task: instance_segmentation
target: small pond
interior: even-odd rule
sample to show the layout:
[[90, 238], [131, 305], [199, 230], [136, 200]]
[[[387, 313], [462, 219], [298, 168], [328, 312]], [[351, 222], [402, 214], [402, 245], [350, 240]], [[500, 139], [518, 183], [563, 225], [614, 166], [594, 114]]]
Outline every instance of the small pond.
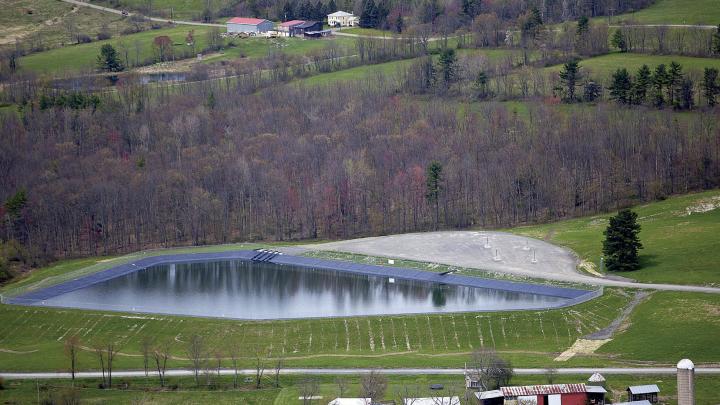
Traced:
[[239, 260], [157, 265], [45, 300], [44, 305], [67, 307], [245, 319], [272, 319], [400, 314], [526, 309], [553, 307], [562, 304], [567, 299], [549, 296], [453, 285], [445, 285], [356, 274], [341, 271], [313, 269], [284, 265]]

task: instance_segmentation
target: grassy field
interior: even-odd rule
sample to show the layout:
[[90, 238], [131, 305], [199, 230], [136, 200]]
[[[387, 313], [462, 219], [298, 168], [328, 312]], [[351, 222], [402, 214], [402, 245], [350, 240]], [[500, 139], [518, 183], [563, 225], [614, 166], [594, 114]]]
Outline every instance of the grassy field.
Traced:
[[[370, 317], [356, 317], [271, 321], [246, 321], [116, 313], [2, 305], [0, 311], [0, 363], [5, 370], [57, 370], [65, 367], [62, 343], [67, 336], [78, 335], [86, 347], [111, 338], [118, 341], [124, 354], [118, 358], [118, 368], [137, 368], [142, 365], [138, 354], [141, 340], [146, 336], [173, 343], [174, 365], [184, 365], [184, 342], [193, 334], [204, 335], [211, 347], [222, 349], [230, 342], [237, 342], [242, 346], [247, 366], [257, 349], [269, 350], [276, 356], [284, 352], [289, 364], [304, 366], [420, 366], [459, 367], [467, 353], [476, 348], [488, 346], [504, 351], [520, 364], [542, 364], [566, 349], [579, 337], [607, 326], [630, 298], [617, 290], [607, 290], [601, 298], [576, 306], [557, 310]], [[91, 352], [84, 351], [80, 358], [81, 368], [96, 368]]]
[[237, 3], [236, 1], [228, 0], [123, 0], [92, 0], [91, 2], [97, 4], [118, 9], [123, 9], [139, 11], [147, 15], [156, 16], [164, 18], [172, 18], [180, 20], [199, 20], [206, 6], [209, 6], [211, 11], [216, 15], [219, 10]]
[[647, 8], [638, 11], [633, 13], [623, 14], [612, 19], [612, 23], [627, 22], [632, 22], [642, 24], [688, 24], [717, 25], [720, 21], [720, 6], [716, 0], [657, 0], [656, 3]]
[[[720, 59], [712, 58], [704, 58], [680, 56], [668, 55], [656, 55], [625, 53], [613, 53], [586, 59], [579, 62], [583, 73], [588, 73], [592, 76], [604, 78], [608, 77], [619, 68], [626, 68], [633, 76], [643, 64], [648, 65], [652, 71], [658, 64], [664, 64], [668, 65], [673, 61], [681, 64], [685, 73], [692, 71], [696, 71], [701, 73], [704, 68], [709, 67], [720, 68]], [[547, 68], [558, 73], [561, 69], [562, 65], [557, 65]]]
[[67, 28], [74, 25], [80, 33], [84, 33], [94, 39], [103, 26], [107, 26], [108, 31], [114, 36], [118, 36], [121, 31], [131, 26], [129, 20], [120, 16], [85, 7], [77, 7], [55, 0], [5, 0], [0, 9], [0, 24], [3, 28], [0, 32], [0, 46], [7, 45], [14, 45], [16, 40], [24, 42], [41, 42], [47, 47], [56, 47], [72, 42]]
[[[195, 388], [191, 378], [170, 378], [170, 384], [178, 386], [177, 390], [157, 391], [157, 383], [153, 378], [146, 379], [119, 380], [130, 384], [126, 389], [102, 390], [96, 388], [99, 380], [88, 379], [78, 380], [76, 386], [80, 398], [88, 403], [125, 404], [130, 403], [174, 404], [181, 403], [205, 403], [209, 401], [220, 404], [298, 404], [304, 376], [281, 376], [279, 388], [274, 388], [270, 376], [265, 377], [264, 387], [259, 390], [244, 382], [238, 390], [230, 390], [231, 378], [223, 376], [217, 381], [219, 388], [213, 391], [205, 387]], [[439, 395], [429, 390], [429, 384], [443, 384], [445, 389], [439, 393], [458, 395], [462, 398], [464, 393], [462, 376], [430, 375], [413, 376], [389, 376], [385, 400], [398, 400], [405, 391], [420, 396]], [[637, 376], [625, 375], [606, 375], [608, 398], [616, 402], [627, 400], [626, 387], [630, 385], [657, 384], [661, 391], [660, 400], [664, 403], [676, 403], [676, 383], [674, 375]], [[6, 381], [6, 389], [3, 394], [7, 400], [23, 403], [37, 402], [38, 390], [42, 399], [71, 388], [70, 383], [62, 381], [44, 381]], [[714, 404], [720, 381], [717, 377], [697, 375], [695, 379], [696, 403], [700, 405]], [[338, 386], [333, 376], [310, 377], [318, 383], [320, 400], [314, 400], [312, 404], [324, 404], [339, 395]], [[345, 396], [360, 396], [360, 376], [347, 376], [342, 378], [346, 384]], [[519, 385], [548, 383], [547, 377], [542, 375], [513, 377], [510, 384]], [[587, 375], [555, 376], [554, 382], [579, 383], [587, 380]]]
[[[642, 268], [634, 272], [621, 275], [644, 282], [709, 285], [720, 285], [720, 268], [716, 265], [720, 260], [720, 249], [718, 249], [718, 235], [720, 235], [720, 209], [710, 209], [720, 205], [720, 191], [715, 190], [707, 192], [668, 198], [667, 200], [632, 208], [639, 214], [639, 222], [642, 228], [639, 236], [645, 248], [640, 251]], [[583, 258], [599, 268], [604, 230], [607, 226], [609, 215], [599, 215], [554, 223], [516, 228], [512, 232], [547, 240], [571, 248]]]
[[343, 33], [354, 34], [361, 35], [372, 36], [385, 37], [389, 37], [397, 34], [393, 31], [383, 30], [379, 29], [367, 28], [354, 27], [352, 28], [345, 28], [340, 31]]

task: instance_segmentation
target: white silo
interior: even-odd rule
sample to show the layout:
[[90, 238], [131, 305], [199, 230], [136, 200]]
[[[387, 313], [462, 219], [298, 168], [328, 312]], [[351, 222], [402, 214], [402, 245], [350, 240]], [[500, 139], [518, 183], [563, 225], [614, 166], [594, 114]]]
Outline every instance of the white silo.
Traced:
[[677, 363], [677, 383], [678, 405], [695, 405], [694, 388], [694, 365], [692, 361], [688, 359], [683, 359]]

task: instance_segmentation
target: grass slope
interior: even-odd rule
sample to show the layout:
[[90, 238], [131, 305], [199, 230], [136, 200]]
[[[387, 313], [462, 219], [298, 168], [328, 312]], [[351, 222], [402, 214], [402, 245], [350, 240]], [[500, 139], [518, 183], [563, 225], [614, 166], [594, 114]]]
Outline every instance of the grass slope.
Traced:
[[[621, 275], [644, 282], [707, 285], [720, 285], [720, 269], [717, 265], [720, 260], [720, 251], [718, 243], [720, 232], [720, 209], [709, 209], [720, 206], [720, 191], [715, 191], [672, 197], [660, 202], [639, 206], [633, 208], [638, 214], [641, 227], [640, 238], [645, 248], [640, 251], [642, 268], [637, 271]], [[542, 239], [571, 248], [583, 259], [589, 261], [599, 268], [602, 246], [603, 232], [607, 226], [610, 214], [606, 214], [541, 225], [522, 227], [511, 230], [513, 232]]]
[[93, 3], [113, 8], [140, 11], [149, 15], [167, 18], [171, 17], [178, 20], [199, 20], [206, 6], [209, 6], [211, 11], [216, 14], [221, 9], [237, 4], [237, 1], [229, 0], [123, 0], [92, 0]]
[[[714, 58], [705, 58], [681, 56], [669, 55], [657, 55], [626, 53], [612, 53], [610, 54], [584, 59], [579, 64], [584, 73], [589, 73], [593, 76], [604, 78], [608, 77], [618, 69], [625, 68], [634, 75], [641, 66], [645, 64], [652, 70], [659, 64], [669, 65], [673, 61], [681, 64], [685, 73], [693, 71], [702, 72], [704, 68], [709, 67], [720, 68], [720, 59]], [[562, 69], [562, 65], [556, 65], [548, 68], [552, 71], [558, 72]]]
[[688, 24], [715, 25], [720, 23], [720, 5], [717, 0], [657, 0], [656, 3], [647, 8], [631, 13], [620, 15], [612, 19], [612, 23], [625, 22], [632, 22], [642, 24]]
[[[78, 335], [86, 348], [109, 339], [118, 341], [123, 355], [117, 357], [117, 368], [140, 368], [143, 360], [138, 356], [142, 339], [147, 336], [173, 343], [174, 366], [185, 366], [185, 343], [192, 334], [199, 334], [206, 338], [210, 347], [222, 349], [230, 342], [241, 342], [245, 366], [250, 367], [256, 349], [267, 349], [275, 353], [285, 353], [289, 364], [297, 366], [344, 366], [351, 367], [374, 366], [418, 366], [459, 367], [467, 353], [476, 348], [487, 346], [506, 352], [518, 364], [543, 364], [568, 347], [579, 337], [607, 326], [619, 313], [629, 298], [616, 290], [607, 290], [603, 296], [588, 303], [558, 310], [370, 317], [354, 317], [269, 321], [242, 321], [89, 311], [0, 305], [0, 362], [3, 370], [61, 370], [66, 364], [62, 345], [67, 336]], [[90, 351], [83, 351], [79, 360], [82, 368], [96, 368], [95, 361]]]

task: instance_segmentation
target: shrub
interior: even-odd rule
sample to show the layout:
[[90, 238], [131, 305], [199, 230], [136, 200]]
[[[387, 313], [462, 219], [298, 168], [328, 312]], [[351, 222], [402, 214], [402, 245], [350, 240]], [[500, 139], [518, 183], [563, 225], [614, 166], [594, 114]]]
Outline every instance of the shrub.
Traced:
[[97, 40], [106, 40], [112, 38], [111, 34], [107, 31], [102, 31], [97, 34]]
[[77, 38], [77, 42], [80, 43], [88, 43], [92, 42], [92, 41], [91, 37], [86, 34], [78, 34]]

